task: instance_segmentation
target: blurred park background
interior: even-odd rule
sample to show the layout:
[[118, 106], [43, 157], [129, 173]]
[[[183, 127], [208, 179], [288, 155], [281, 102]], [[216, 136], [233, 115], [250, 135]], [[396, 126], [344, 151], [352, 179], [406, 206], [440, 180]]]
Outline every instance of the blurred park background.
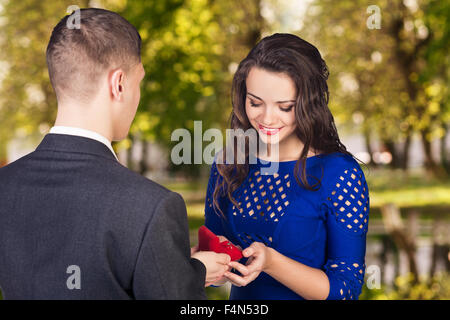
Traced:
[[[171, 133], [178, 128], [187, 128], [194, 135], [194, 120], [201, 120], [203, 131], [210, 128], [225, 130], [231, 109], [230, 94], [232, 76], [238, 64], [261, 38], [276, 32], [294, 33], [317, 46], [329, 66], [330, 105], [342, 141], [353, 154], [367, 164], [368, 168], [363, 167], [369, 186], [371, 203], [366, 262], [366, 280], [360, 299], [450, 299], [449, 259], [450, 227], [450, 139], [449, 72], [450, 2], [438, 0], [344, 0], [340, 1], [322, 0], [132, 0], [76, 1], [0, 0], [0, 166], [5, 165], [33, 150], [52, 126], [56, 113], [56, 100], [48, 78], [45, 60], [45, 51], [53, 26], [65, 15], [68, 6], [101, 7], [118, 12], [138, 28], [143, 40], [142, 58], [146, 71], [141, 90], [141, 103], [128, 139], [114, 145], [122, 164], [182, 194], [187, 204], [192, 245], [197, 242], [196, 233], [203, 220], [204, 199], [209, 170], [209, 165], [175, 165], [170, 160], [171, 148], [179, 142], [171, 141]], [[229, 287], [207, 289], [210, 299], [226, 299]]]

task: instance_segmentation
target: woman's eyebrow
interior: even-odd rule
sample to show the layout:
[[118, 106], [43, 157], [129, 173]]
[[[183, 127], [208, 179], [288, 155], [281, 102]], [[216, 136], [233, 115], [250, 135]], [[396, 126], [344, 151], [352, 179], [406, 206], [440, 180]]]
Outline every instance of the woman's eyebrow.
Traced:
[[[292, 102], [296, 102], [296, 100], [286, 100], [284, 101], [278, 101], [275, 103], [283, 103]], [[264, 101], [264, 100], [257, 96], [249, 92], [247, 92], [247, 94], [253, 96], [253, 97], [262, 101]]]

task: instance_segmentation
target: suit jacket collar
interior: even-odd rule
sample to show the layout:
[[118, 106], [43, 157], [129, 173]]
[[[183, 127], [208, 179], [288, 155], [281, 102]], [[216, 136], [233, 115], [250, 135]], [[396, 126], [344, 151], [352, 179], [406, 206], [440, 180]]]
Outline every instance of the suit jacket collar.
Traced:
[[96, 140], [84, 137], [71, 135], [61, 134], [56, 134], [48, 133], [37, 147], [36, 151], [46, 150], [49, 151], [53, 151], [68, 152], [77, 153], [92, 154], [108, 158], [117, 161], [115, 156], [106, 145]]
[[65, 126], [54, 126], [50, 129], [49, 133], [61, 134], [65, 134], [79, 136], [93, 139], [98, 141], [101, 142], [106, 145], [115, 156], [117, 160], [118, 160], [112, 147], [111, 142], [105, 137], [97, 132], [77, 127]]

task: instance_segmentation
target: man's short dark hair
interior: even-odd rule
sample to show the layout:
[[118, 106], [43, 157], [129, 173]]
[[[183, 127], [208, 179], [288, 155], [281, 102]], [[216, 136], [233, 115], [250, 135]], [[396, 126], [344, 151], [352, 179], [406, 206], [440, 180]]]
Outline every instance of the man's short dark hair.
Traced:
[[[66, 16], [54, 27], [47, 49], [46, 56], [50, 80], [59, 101], [67, 96], [72, 98], [86, 101], [90, 99], [98, 89], [99, 79], [106, 71], [119, 67], [127, 71], [140, 62], [141, 38], [135, 27], [125, 19], [118, 14], [107, 10], [95, 8], [88, 8], [79, 10], [80, 18], [79, 28], [70, 29], [66, 23], [71, 15]], [[77, 14], [76, 10], [72, 15]]]

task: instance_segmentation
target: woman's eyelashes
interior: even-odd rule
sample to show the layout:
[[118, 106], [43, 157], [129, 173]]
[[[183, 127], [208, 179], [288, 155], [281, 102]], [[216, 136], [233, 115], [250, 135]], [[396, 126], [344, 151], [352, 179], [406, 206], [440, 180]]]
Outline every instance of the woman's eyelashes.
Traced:
[[292, 105], [286, 108], [282, 108], [280, 107], [281, 110], [285, 112], [290, 112], [293, 108], [295, 105]]
[[258, 107], [262, 104], [261, 103], [257, 104], [252, 100], [250, 100], [250, 105], [253, 107]]
[[[284, 108], [283, 107], [279, 107], [281, 111], [288, 112], [292, 110], [295, 106], [295, 104], [293, 104], [288, 107]], [[261, 106], [262, 104], [263, 103], [258, 103], [251, 99], [249, 99], [250, 103], [251, 106], [256, 108], [257, 107]]]
[[[293, 108], [295, 105], [296, 104], [292, 105], [291, 105], [285, 108], [281, 107], [279, 107], [281, 111], [286, 112], [290, 112]], [[262, 103], [256, 103], [255, 101], [251, 100], [250, 101], [250, 105], [253, 107], [257, 107], [261, 106]]]

